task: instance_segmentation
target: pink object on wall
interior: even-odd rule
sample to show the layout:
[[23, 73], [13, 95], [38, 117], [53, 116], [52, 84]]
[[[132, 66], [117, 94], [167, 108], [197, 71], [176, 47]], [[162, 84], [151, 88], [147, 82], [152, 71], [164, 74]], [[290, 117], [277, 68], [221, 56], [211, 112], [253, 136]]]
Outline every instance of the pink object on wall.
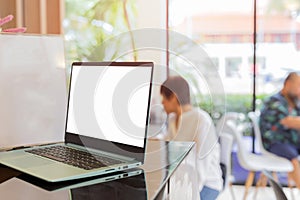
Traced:
[[26, 31], [26, 28], [25, 27], [15, 28], [11, 28], [2, 30], [1, 27], [3, 25], [13, 20], [14, 16], [13, 15], [9, 15], [1, 19], [0, 17], [0, 32], [4, 32], [17, 33], [22, 33]]

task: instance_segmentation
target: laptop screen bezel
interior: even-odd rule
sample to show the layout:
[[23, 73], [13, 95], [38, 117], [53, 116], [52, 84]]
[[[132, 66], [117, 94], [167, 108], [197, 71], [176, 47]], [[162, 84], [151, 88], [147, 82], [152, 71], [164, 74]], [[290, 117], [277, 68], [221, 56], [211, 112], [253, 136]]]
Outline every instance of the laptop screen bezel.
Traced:
[[[138, 161], [144, 163], [145, 155], [146, 144], [150, 119], [150, 107], [152, 88], [154, 62], [74, 62], [71, 67], [71, 71], [69, 81], [69, 89], [66, 119], [65, 128], [65, 143], [69, 143], [78, 145], [98, 150], [103, 151], [132, 158], [134, 158]], [[110, 68], [115, 66], [120, 67], [151, 67], [151, 74], [149, 82], [150, 84], [149, 90], [147, 112], [145, 126], [144, 144], [143, 147], [139, 147], [120, 143], [116, 142], [99, 139], [81, 135], [77, 133], [72, 133], [67, 131], [68, 116], [69, 110], [70, 95], [71, 89], [72, 74], [72, 70], [74, 66], [86, 66], [105, 67], [109, 66]]]

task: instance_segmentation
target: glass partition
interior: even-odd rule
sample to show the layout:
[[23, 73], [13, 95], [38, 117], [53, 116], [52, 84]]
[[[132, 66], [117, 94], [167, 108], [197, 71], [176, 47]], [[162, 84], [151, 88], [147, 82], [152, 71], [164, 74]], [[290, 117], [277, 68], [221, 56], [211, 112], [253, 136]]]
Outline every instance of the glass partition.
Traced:
[[[214, 65], [200, 64], [196, 68], [203, 68], [202, 78], [197, 77], [193, 74], [188, 75], [189, 71], [188, 64], [184, 65], [178, 60], [178, 56], [170, 56], [170, 68], [175, 69], [185, 76], [201, 88], [205, 88], [203, 82], [208, 82], [212, 78], [210, 73], [204, 73], [209, 69], [216, 71], [218, 77], [222, 83], [223, 91], [223, 98], [226, 98], [226, 105], [225, 101], [219, 102], [220, 97], [216, 99], [210, 98], [216, 91], [211, 89], [207, 92], [198, 91], [197, 96], [201, 97], [198, 102], [199, 106], [203, 108], [209, 112], [215, 120], [218, 120], [224, 112], [239, 112], [246, 113], [252, 109], [251, 102], [251, 98], [253, 78], [253, 74], [250, 61], [253, 60], [253, 0], [228, 0], [224, 1], [212, 0], [190, 0], [186, 1], [180, 0], [169, 0], [169, 28], [187, 36], [206, 52], [209, 59]], [[176, 43], [175, 39], [170, 37], [170, 44]]]
[[270, 0], [268, 1], [258, 1], [257, 4], [257, 79], [256, 86], [257, 84], [257, 108], [258, 110], [264, 98], [279, 91], [282, 87], [283, 81], [288, 73], [292, 71], [300, 71], [300, 56], [299, 52], [300, 48], [300, 1], [291, 0], [283, 1]]

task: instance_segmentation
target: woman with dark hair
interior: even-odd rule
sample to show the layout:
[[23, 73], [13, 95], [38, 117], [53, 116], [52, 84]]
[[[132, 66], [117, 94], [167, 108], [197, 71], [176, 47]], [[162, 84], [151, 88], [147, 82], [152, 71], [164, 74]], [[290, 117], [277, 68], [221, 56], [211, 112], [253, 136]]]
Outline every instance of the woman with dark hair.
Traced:
[[211, 118], [208, 113], [199, 108], [195, 108], [191, 105], [189, 85], [185, 79], [179, 76], [170, 77], [161, 85], [160, 92], [162, 96], [162, 103], [166, 112], [169, 116], [168, 123], [168, 133], [165, 140], [180, 141], [193, 141], [196, 143], [197, 153], [197, 164], [196, 162], [199, 185], [200, 198], [206, 200], [215, 200], [222, 189], [223, 180], [222, 179], [222, 174], [220, 166], [220, 149], [214, 125]]

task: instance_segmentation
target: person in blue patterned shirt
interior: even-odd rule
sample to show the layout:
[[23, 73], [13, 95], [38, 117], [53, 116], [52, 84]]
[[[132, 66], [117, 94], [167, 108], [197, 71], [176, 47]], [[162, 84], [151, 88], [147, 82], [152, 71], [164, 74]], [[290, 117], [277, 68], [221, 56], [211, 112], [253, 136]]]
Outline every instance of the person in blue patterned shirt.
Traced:
[[287, 77], [284, 82], [284, 85], [281, 91], [274, 95], [268, 98], [264, 103], [261, 113], [259, 122], [264, 146], [267, 150], [279, 156], [284, 157], [288, 159], [293, 163], [294, 170], [288, 174], [294, 181], [297, 187], [300, 188], [300, 167], [299, 162], [297, 158], [299, 154], [300, 150], [300, 81], [300, 75], [292, 71]]

